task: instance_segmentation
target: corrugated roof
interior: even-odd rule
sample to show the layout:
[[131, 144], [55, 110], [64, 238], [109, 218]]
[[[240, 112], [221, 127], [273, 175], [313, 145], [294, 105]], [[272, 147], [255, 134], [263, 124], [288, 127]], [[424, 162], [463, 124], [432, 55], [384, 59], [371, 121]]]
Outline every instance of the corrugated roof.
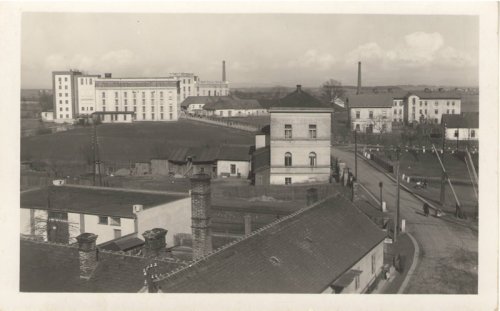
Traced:
[[457, 114], [446, 114], [442, 115], [442, 123], [448, 128], [479, 128], [479, 112], [466, 112], [468, 113], [463, 113], [459, 115]]
[[[79, 275], [79, 255], [77, 246], [73, 246], [35, 241], [21, 239], [20, 246], [20, 291], [25, 292], [127, 292], [138, 292], [144, 285], [143, 268], [151, 261], [147, 258], [136, 256], [131, 256], [118, 253], [100, 252], [97, 266], [89, 280], [81, 279]], [[176, 262], [158, 259], [161, 263], [161, 268], [165, 273], [184, 265], [183, 262]]]
[[323, 103], [319, 100], [313, 96], [308, 93], [303, 91], [300, 85], [298, 85], [296, 90], [293, 92], [278, 100], [271, 103], [271, 109], [274, 108], [332, 108], [328, 105]]
[[200, 260], [193, 263], [189, 266], [160, 279], [158, 284], [163, 292], [220, 293], [320, 293], [340, 277], [377, 245], [383, 242], [386, 234], [343, 197], [338, 196], [283, 218], [259, 231]]
[[21, 208], [38, 209], [71, 212], [107, 216], [112, 216], [128, 218], [135, 218], [132, 207], [135, 203], [143, 205], [145, 209], [158, 205], [178, 200], [185, 197], [180, 195], [155, 194], [130, 190], [123, 191], [98, 188], [67, 186], [51, 186], [44, 188], [24, 193], [21, 194]]

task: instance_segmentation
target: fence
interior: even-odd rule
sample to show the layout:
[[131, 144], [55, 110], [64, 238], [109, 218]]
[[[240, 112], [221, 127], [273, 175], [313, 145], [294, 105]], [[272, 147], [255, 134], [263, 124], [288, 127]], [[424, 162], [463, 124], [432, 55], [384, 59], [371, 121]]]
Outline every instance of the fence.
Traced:
[[372, 155], [370, 156], [373, 161], [386, 170], [390, 173], [393, 173], [394, 169], [393, 164], [388, 162], [384, 160], [378, 156], [374, 154], [370, 154]]
[[226, 120], [221, 119], [219, 118], [204, 116], [190, 116], [185, 114], [181, 117], [190, 120], [198, 121], [202, 122], [221, 126], [228, 127], [245, 131], [254, 133], [260, 131], [260, 128], [257, 126], [242, 123], [234, 121]]

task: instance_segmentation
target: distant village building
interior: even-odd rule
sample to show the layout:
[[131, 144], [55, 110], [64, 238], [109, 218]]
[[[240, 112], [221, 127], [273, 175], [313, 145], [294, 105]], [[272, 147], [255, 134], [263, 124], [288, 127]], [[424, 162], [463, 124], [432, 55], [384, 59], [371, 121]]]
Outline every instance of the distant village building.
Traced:
[[479, 112], [470, 112], [468, 113], [463, 113], [459, 115], [453, 114], [443, 114], [441, 123], [445, 130], [445, 138], [448, 140], [460, 140], [475, 141], [479, 140]]
[[310, 182], [328, 182], [331, 171], [331, 120], [332, 108], [327, 106], [309, 94], [303, 91], [300, 85], [297, 85], [297, 89], [280, 100], [270, 108], [270, 166], [269, 170], [270, 184], [286, 184]]
[[175, 235], [190, 233], [190, 226], [191, 216], [189, 208], [191, 200], [184, 194], [173, 194], [155, 193], [132, 190], [73, 186], [51, 186], [21, 194], [21, 235], [36, 237], [46, 241], [64, 243], [75, 243], [78, 235], [85, 232], [90, 232], [98, 235], [96, 243], [100, 244], [129, 235], [142, 239], [139, 233], [156, 227], [167, 228], [170, 233], [166, 243], [173, 246]]
[[352, 130], [369, 133], [378, 133], [391, 132], [393, 124], [416, 124], [423, 123], [440, 124], [443, 114], [455, 114], [459, 115], [461, 112], [461, 97], [459, 93], [446, 91], [436, 92], [429, 91], [419, 92], [411, 92], [371, 93], [348, 96], [348, 102]]
[[50, 111], [46, 112], [41, 112], [41, 115], [42, 121], [47, 122], [53, 122], [54, 120], [54, 112]]
[[179, 119], [180, 103], [190, 96], [229, 96], [229, 82], [225, 80], [225, 62], [224, 64], [223, 81], [203, 81], [197, 76], [192, 73], [171, 73], [166, 77], [140, 78], [113, 78], [111, 74], [107, 73], [102, 77], [98, 75], [89, 75], [76, 70], [62, 71], [56, 71], [52, 73], [52, 78], [54, 98], [54, 121], [60, 123], [71, 123], [78, 118], [87, 118], [95, 113], [100, 117], [102, 122], [160, 121], [175, 121]]
[[242, 99], [232, 95], [230, 96], [196, 96], [188, 97], [181, 105], [182, 110], [186, 113], [190, 115], [215, 116], [218, 117], [240, 117], [264, 115], [268, 115], [268, 110], [262, 107], [256, 99]]

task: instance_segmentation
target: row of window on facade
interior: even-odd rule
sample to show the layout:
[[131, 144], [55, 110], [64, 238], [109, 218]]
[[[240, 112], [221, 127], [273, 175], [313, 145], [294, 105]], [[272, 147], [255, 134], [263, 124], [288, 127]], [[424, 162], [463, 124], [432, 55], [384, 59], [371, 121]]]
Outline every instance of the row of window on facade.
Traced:
[[[137, 92], [132, 90], [133, 98], [137, 98]], [[151, 91], [151, 96], [152, 98], [155, 97], [156, 93], [156, 91]], [[163, 98], [164, 94], [164, 92], [163, 91], [159, 91], [160, 98]], [[172, 91], [168, 91], [169, 99], [172, 99]], [[124, 93], [123, 91], [124, 98], [126, 98], [128, 97], [128, 93], [126, 90]], [[146, 96], [146, 92], [142, 91], [144, 92], [141, 92], [142, 98], [145, 98]], [[118, 98], [119, 96], [119, 92], [114, 92], [115, 98]], [[102, 92], [102, 98], [106, 98], [106, 92]]]
[[[397, 100], [393, 101], [393, 106], [403, 106], [403, 101], [401, 100]], [[428, 106], [428, 101], [425, 101], [419, 100], [419, 106], [426, 105], [424, 106]], [[448, 107], [451, 103], [452, 106], [455, 106], [455, 101], [448, 101], [446, 103]], [[416, 100], [414, 97], [412, 100], [412, 105], [416, 105]], [[440, 102], [436, 101], [434, 103], [435, 106], [438, 106]]]
[[[315, 167], [317, 164], [317, 156], [315, 152], [310, 152], [309, 155], [309, 166], [311, 167]], [[292, 165], [292, 153], [288, 152], [286, 152], [284, 158], [284, 166], [287, 167], [291, 167]]]
[[[387, 111], [383, 110], [381, 111], [382, 117], [383, 119], [387, 118]], [[356, 119], [360, 119], [360, 113], [361, 113], [360, 111], [356, 111], [355, 113], [356, 117]], [[373, 119], [374, 113], [373, 111], [369, 111], [369, 119]]]
[[[116, 113], [115, 115], [111, 115], [111, 120], [118, 121], [118, 116]], [[164, 120], [164, 114], [162, 113], [159, 114], [159, 119], [157, 120]], [[151, 115], [151, 120], [156, 120], [155, 115], [153, 112]], [[124, 114], [123, 116], [123, 120], [126, 121], [128, 120], [127, 114]], [[171, 113], [169, 113], [169, 120], [173, 120], [173, 114]], [[142, 116], [142, 120], [146, 120], [146, 113], [143, 113]], [[135, 115], [133, 115], [132, 119], [135, 120], [137, 120], [137, 116]]]
[[[173, 108], [170, 104], [169, 108], [169, 112], [173, 112]], [[160, 106], [160, 112], [164, 112], [164, 106]], [[151, 112], [155, 112], [155, 107], [153, 106], [149, 108], [151, 108]], [[146, 107], [144, 106], [142, 106], [142, 112], [144, 112], [146, 111]], [[117, 105], [115, 108], [115, 111], [120, 111], [119, 107]], [[137, 107], [133, 107], [133, 111], [136, 112], [137, 112]], [[126, 112], [128, 111], [128, 107], [124, 107], [124, 111]], [[106, 107], [103, 107], [103, 111], [106, 112]], [[91, 106], [90, 108], [92, 108]]]
[[[419, 109], [419, 113], [422, 115], [423, 114], [427, 114], [428, 110], [427, 109], [421, 110], [423, 109]], [[450, 114], [450, 110], [452, 115], [453, 114], [455, 113], [455, 109], [447, 109], [446, 112], [446, 114]], [[439, 114], [439, 110], [437, 109], [435, 109], [434, 112], [434, 114]], [[415, 107], [412, 107], [412, 111], [414, 114], [416, 110]]]
[[[285, 123], [284, 128], [285, 139], [292, 139], [293, 137], [293, 132], [292, 125], [290, 124], [286, 124]], [[317, 138], [317, 128], [316, 124], [309, 124], [309, 138], [310, 138], [314, 139]]]
[[[137, 105], [137, 99], [134, 98], [133, 101], [133, 105]], [[143, 98], [142, 101], [142, 105], [146, 105], [146, 99]], [[128, 105], [128, 100], [126, 99], [123, 100], [124, 105]], [[152, 98], [150, 101], [151, 104], [155, 104], [155, 100]], [[102, 99], [102, 104], [105, 105], [106, 105], [106, 99]], [[160, 104], [162, 104], [164, 103], [164, 99], [162, 98], [160, 98]], [[119, 104], [119, 100], [117, 99], [115, 99], [115, 105], [117, 105]], [[169, 96], [169, 100], [172, 100], [171, 96], [170, 98]]]

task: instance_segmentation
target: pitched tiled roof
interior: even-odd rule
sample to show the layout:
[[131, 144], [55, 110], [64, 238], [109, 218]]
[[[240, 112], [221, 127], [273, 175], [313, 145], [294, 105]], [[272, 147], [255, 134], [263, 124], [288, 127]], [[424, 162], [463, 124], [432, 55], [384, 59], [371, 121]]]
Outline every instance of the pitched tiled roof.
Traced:
[[203, 106], [203, 110], [212, 110], [231, 109], [244, 110], [259, 109], [263, 109], [257, 100], [253, 99], [242, 99], [232, 96], [228, 97], [222, 97], [217, 100], [213, 102], [209, 102]]
[[461, 97], [460, 93], [452, 91], [435, 92], [415, 91], [414, 91], [409, 93], [409, 95], [413, 95], [412, 94], [417, 96], [421, 99], [426, 99], [430, 100], [435, 99], [461, 99]]
[[343, 197], [337, 196], [311, 207], [302, 209], [273, 223], [234, 243], [224, 247], [184, 268], [162, 277], [157, 281], [162, 292], [228, 293], [320, 293], [341, 276], [372, 249], [383, 241], [386, 235], [380, 229]]
[[229, 98], [229, 96], [189, 96], [181, 103], [181, 107], [183, 108], [187, 108], [192, 104], [201, 104], [205, 105], [212, 102], [215, 102], [221, 99]]
[[276, 101], [272, 103], [271, 109], [276, 108], [303, 108], [301, 109], [308, 108], [327, 108], [332, 109], [329, 105], [323, 103], [319, 100], [313, 96], [308, 93], [303, 91], [300, 85], [298, 85], [295, 91]]
[[[25, 292], [138, 292], [144, 285], [143, 269], [151, 260], [140, 256], [134, 256], [118, 253], [100, 251], [98, 258], [98, 263], [89, 280], [79, 278], [79, 256], [77, 246], [51, 243], [21, 239], [20, 246], [20, 291]], [[185, 262], [177, 262], [170, 260], [160, 260], [162, 271], [167, 272], [183, 266]]]
[[457, 114], [446, 114], [442, 115], [442, 123], [448, 128], [479, 128], [479, 112], [469, 112], [467, 113], [463, 113], [459, 115]]
[[193, 164], [212, 162], [219, 160], [250, 161], [249, 147], [242, 145], [222, 145], [215, 147], [192, 147], [188, 148], [184, 147], [172, 149], [167, 157], [169, 161], [180, 163], [186, 163], [188, 157], [192, 157]]
[[51, 186], [44, 188], [24, 193], [21, 194], [20, 208], [41, 209], [107, 216], [113, 216], [129, 218], [135, 217], [132, 206], [135, 204], [139, 204], [143, 205], [145, 209], [158, 205], [182, 199], [183, 195], [157, 194], [128, 190], [124, 191], [89, 187], [63, 186]]
[[393, 106], [393, 99], [402, 99], [404, 96], [400, 93], [368, 93], [366, 94], [362, 94], [349, 96], [347, 100], [350, 108], [389, 108]]

